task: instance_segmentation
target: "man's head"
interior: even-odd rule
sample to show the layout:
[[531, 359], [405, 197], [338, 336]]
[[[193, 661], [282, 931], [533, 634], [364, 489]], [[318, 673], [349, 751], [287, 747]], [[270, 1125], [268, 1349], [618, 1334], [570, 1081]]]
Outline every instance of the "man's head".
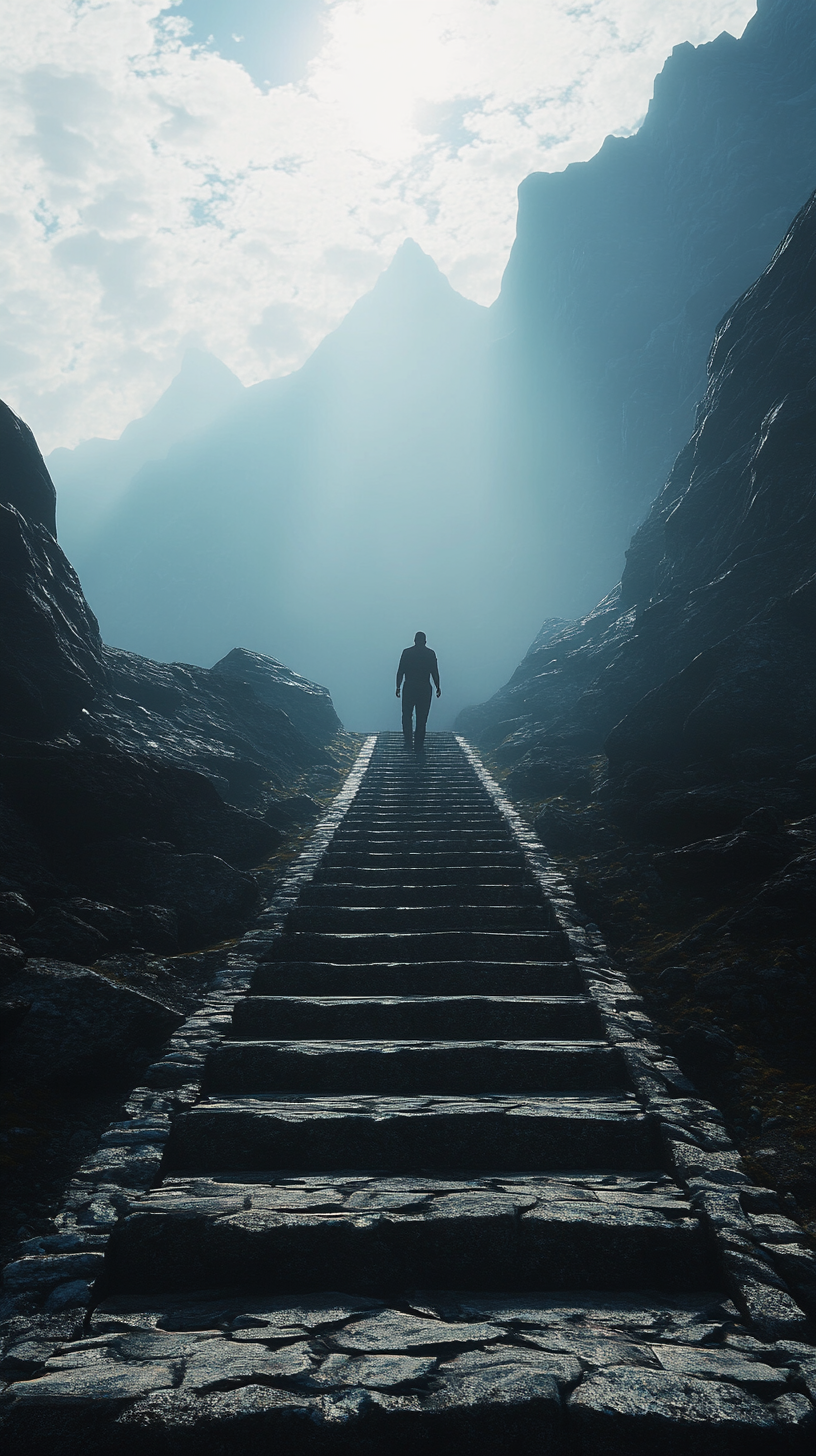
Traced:
[[414, 643], [418, 646], [424, 646], [426, 643], [426, 634], [420, 631], [415, 634]]

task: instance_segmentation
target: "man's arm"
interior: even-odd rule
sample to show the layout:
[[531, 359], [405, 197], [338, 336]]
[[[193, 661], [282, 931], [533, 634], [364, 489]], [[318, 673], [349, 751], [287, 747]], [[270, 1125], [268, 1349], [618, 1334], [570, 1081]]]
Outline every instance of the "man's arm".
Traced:
[[400, 689], [402, 681], [405, 675], [404, 661], [405, 657], [405, 650], [402, 651], [397, 671], [396, 682], [396, 697], [400, 698]]
[[432, 650], [432, 656], [431, 675], [435, 685], [437, 698], [441, 696], [441, 691], [438, 665], [436, 655]]

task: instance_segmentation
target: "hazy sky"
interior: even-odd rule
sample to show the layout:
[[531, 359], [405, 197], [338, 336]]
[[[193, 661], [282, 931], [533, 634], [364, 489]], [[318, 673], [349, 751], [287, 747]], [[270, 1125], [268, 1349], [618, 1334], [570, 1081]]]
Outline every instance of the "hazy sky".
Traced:
[[176, 371], [182, 349], [192, 342], [211, 348], [248, 383], [295, 368], [383, 269], [404, 237], [414, 236], [464, 295], [485, 303], [494, 299], [514, 233], [517, 183], [533, 169], [556, 170], [594, 153], [607, 133], [633, 131], [645, 113], [654, 77], [675, 42], [709, 40], [725, 28], [738, 35], [756, 8], [752, 0], [180, 0], [0, 0], [4, 44], [0, 88], [4, 153], [0, 179], [0, 394], [32, 424], [44, 449], [97, 435], [113, 436], [151, 404]]

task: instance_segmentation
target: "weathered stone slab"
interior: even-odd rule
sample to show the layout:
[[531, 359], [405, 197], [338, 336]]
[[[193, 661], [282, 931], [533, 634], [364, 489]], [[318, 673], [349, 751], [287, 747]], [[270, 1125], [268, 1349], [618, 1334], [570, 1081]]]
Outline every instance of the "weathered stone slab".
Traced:
[[572, 961], [558, 960], [548, 961], [532, 958], [528, 961], [441, 960], [401, 962], [393, 960], [358, 964], [306, 961], [302, 962], [270, 961], [258, 965], [252, 978], [252, 992], [260, 994], [338, 996], [468, 995], [473, 994], [522, 995], [581, 995], [583, 987], [577, 966]]
[[335, 1038], [384, 1039], [429, 1038], [462, 1041], [507, 1038], [599, 1037], [599, 1017], [594, 1003], [587, 997], [536, 996], [516, 997], [486, 996], [429, 997], [413, 996], [376, 998], [252, 996], [238, 1001], [233, 1020], [233, 1034], [240, 1039], [303, 1037], [308, 1040]]
[[273, 1291], [320, 1289], [344, 1279], [365, 1293], [451, 1280], [467, 1286], [479, 1278], [487, 1288], [519, 1289], [531, 1282], [549, 1288], [610, 1286], [667, 1288], [706, 1284], [713, 1275], [708, 1250], [698, 1222], [686, 1205], [666, 1199], [652, 1206], [598, 1199], [585, 1189], [573, 1200], [565, 1183], [558, 1197], [547, 1187], [542, 1198], [532, 1182], [503, 1189], [471, 1183], [458, 1189], [377, 1187], [344, 1192], [337, 1182], [312, 1189], [253, 1185], [179, 1184], [136, 1201], [112, 1233], [107, 1256], [107, 1276], [117, 1289], [138, 1291], [200, 1287], [209, 1275], [225, 1286], [241, 1283]]
[[213, 1099], [177, 1116], [168, 1152], [170, 1166], [181, 1167], [329, 1170], [335, 1168], [503, 1168], [520, 1171], [579, 1164], [587, 1168], [650, 1169], [660, 1162], [656, 1121], [641, 1114], [634, 1099], [597, 1096], [580, 1098], [550, 1097], [317, 1097], [297, 1096]]
[[473, 1094], [513, 1091], [521, 1093], [582, 1090], [595, 1091], [619, 1087], [624, 1079], [617, 1051], [601, 1041], [300, 1041], [223, 1042], [208, 1058], [205, 1083], [211, 1093], [245, 1095], [269, 1090], [301, 1092], [406, 1094], [435, 1092]]
[[443, 931], [427, 933], [407, 932], [390, 934], [340, 933], [335, 934], [300, 932], [279, 937], [270, 946], [264, 959], [279, 961], [362, 963], [397, 961], [459, 960], [488, 961], [562, 960], [568, 953], [568, 944], [561, 933], [522, 933]]
[[568, 1427], [582, 1452], [600, 1451], [629, 1456], [634, 1452], [660, 1451], [668, 1456], [687, 1456], [691, 1453], [707, 1452], [741, 1456], [746, 1452], [781, 1450], [777, 1443], [783, 1434], [783, 1425], [776, 1413], [754, 1396], [735, 1385], [708, 1379], [684, 1378], [649, 1370], [619, 1368], [588, 1376], [570, 1398], [568, 1405]]

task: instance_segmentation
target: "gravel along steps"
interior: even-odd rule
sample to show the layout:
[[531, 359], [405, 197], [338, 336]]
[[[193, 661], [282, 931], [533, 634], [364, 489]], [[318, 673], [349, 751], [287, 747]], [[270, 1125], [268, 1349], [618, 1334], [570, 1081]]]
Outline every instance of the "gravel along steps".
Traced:
[[[333, 1453], [464, 1453], [490, 1446], [514, 1452], [712, 1454], [804, 1452], [813, 1436], [816, 1354], [807, 1312], [792, 1296], [779, 1270], [805, 1268], [795, 1229], [745, 1174], [720, 1122], [658, 1045], [642, 1008], [534, 841], [461, 739], [431, 734], [422, 758], [404, 751], [400, 735], [381, 734], [364, 749], [354, 784], [295, 865], [286, 891], [241, 943], [239, 996], [225, 992], [211, 1018], [192, 1018], [149, 1074], [157, 1152], [141, 1184], [105, 1162], [106, 1183], [64, 1220], [106, 1219], [95, 1257], [101, 1269], [84, 1326], [66, 1340], [52, 1324], [10, 1342], [1, 1418], [17, 1452], [128, 1456]], [[113, 1135], [123, 1165], [128, 1124]]]

